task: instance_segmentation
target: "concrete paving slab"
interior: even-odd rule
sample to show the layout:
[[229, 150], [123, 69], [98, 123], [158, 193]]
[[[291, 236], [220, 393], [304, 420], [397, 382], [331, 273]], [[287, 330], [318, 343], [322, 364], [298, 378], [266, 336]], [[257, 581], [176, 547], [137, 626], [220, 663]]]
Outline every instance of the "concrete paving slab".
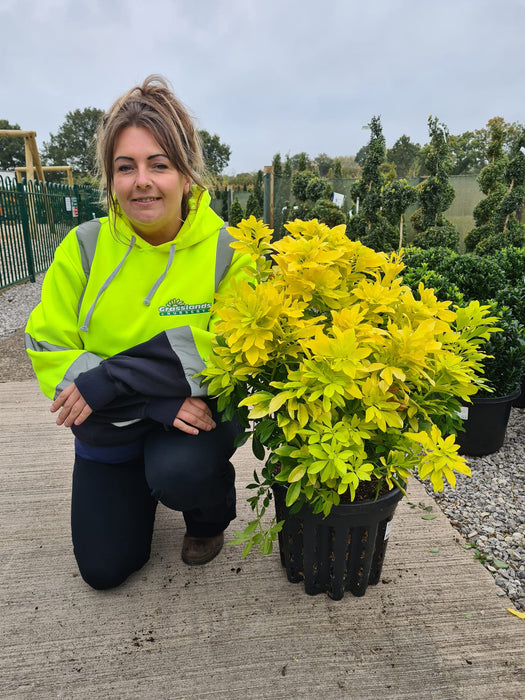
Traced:
[[[181, 515], [159, 508], [150, 562], [116, 591], [93, 592], [79, 577], [70, 542], [69, 503], [73, 448], [70, 432], [56, 426], [35, 381], [0, 383], [0, 536], [1, 560], [0, 599], [0, 698], [113, 698], [194, 700], [353, 699], [476, 700], [525, 698], [525, 622], [506, 612], [511, 603], [494, 583], [489, 572], [461, 546], [462, 540], [419, 483], [410, 484], [409, 501], [434, 506], [436, 520], [422, 520], [422, 511], [402, 500], [395, 514], [381, 583], [368, 589], [361, 599], [347, 593], [340, 602], [323, 595], [308, 597], [302, 585], [288, 582], [277, 551], [268, 557], [253, 554], [243, 560], [241, 547], [229, 546], [208, 566], [190, 568], [179, 559], [184, 526]], [[247, 445], [234, 456], [238, 476], [239, 516], [228, 532], [242, 528], [250, 517], [243, 486], [248, 482], [255, 462]]]

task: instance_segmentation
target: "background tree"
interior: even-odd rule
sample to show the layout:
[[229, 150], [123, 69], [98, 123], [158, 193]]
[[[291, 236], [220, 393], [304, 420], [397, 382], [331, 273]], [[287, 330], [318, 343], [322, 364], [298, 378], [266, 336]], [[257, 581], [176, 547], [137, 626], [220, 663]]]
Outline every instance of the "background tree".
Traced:
[[49, 141], [43, 143], [41, 159], [44, 165], [71, 165], [77, 179], [84, 177], [91, 178], [95, 176], [95, 137], [99, 122], [105, 111], [90, 107], [83, 110], [78, 109], [67, 113], [63, 123], [55, 135], [51, 134]]
[[465, 239], [466, 250], [482, 254], [492, 253], [496, 250], [510, 246], [522, 247], [525, 243], [525, 226], [519, 222], [519, 213], [525, 202], [525, 130], [522, 126], [522, 134], [512, 140], [509, 155], [505, 151], [506, 133], [505, 124], [501, 118], [494, 118], [487, 123], [491, 136], [486, 153], [488, 162], [479, 175], [478, 182], [482, 191], [486, 196], [475, 208], [473, 214], [476, 225], [467, 235]]
[[263, 211], [261, 206], [253, 190], [249, 195], [246, 204], [245, 213], [245, 217], [248, 218], [252, 215], [257, 219], [262, 219], [263, 215]]
[[292, 162], [288, 154], [285, 159], [285, 162], [283, 171], [283, 175], [286, 177], [291, 177], [292, 173]]
[[[25, 166], [25, 148], [23, 138], [3, 137], [0, 140], [0, 170], [14, 170], [15, 167], [21, 167]], [[18, 124], [11, 125], [6, 119], [0, 119], [0, 130], [21, 130]]]
[[485, 147], [484, 138], [480, 129], [476, 131], [467, 131], [459, 135], [450, 135], [448, 141], [452, 162], [450, 173], [454, 175], [466, 174], [475, 172], [479, 172], [486, 163]]
[[[255, 216], [258, 219], [262, 219], [263, 215], [264, 190], [263, 187], [263, 173], [259, 169], [253, 189], [250, 194], [246, 203], [245, 217], [247, 218], [251, 215]], [[275, 166], [275, 156], [274, 158], [274, 168]]]
[[363, 167], [365, 163], [369, 148], [369, 144], [365, 145], [359, 149], [354, 158], [356, 163], [360, 166]]
[[415, 175], [414, 168], [421, 148], [419, 144], [410, 142], [410, 137], [403, 135], [395, 142], [392, 148], [387, 150], [387, 161], [394, 164], [396, 168], [397, 177], [404, 178]]
[[217, 134], [212, 135], [206, 130], [199, 131], [205, 164], [207, 169], [214, 177], [218, 177], [229, 164], [231, 153], [231, 149], [228, 145], [221, 142]]
[[239, 199], [234, 199], [230, 207], [229, 224], [234, 227], [237, 226], [244, 217], [244, 212], [242, 206], [238, 200]]
[[444, 212], [449, 208], [455, 196], [455, 190], [449, 182], [449, 174], [452, 167], [452, 161], [448, 144], [448, 128], [443, 124], [438, 122], [437, 118], [430, 116], [428, 122], [430, 141], [425, 151], [425, 168], [430, 175], [416, 187], [420, 207], [412, 214], [411, 221], [417, 234], [413, 241], [414, 245], [425, 248], [431, 246], [446, 246], [455, 249], [459, 248], [459, 232], [444, 216]]
[[382, 194], [382, 207], [385, 215], [390, 224], [399, 228], [399, 242], [398, 246], [400, 250], [403, 243], [404, 215], [408, 207], [417, 200], [417, 196], [416, 189], [410, 185], [406, 179], [397, 179], [392, 181], [384, 187]]
[[282, 175], [282, 169], [283, 171], [281, 157], [280, 153], [278, 153], [274, 155], [272, 162], [273, 169], [273, 173], [275, 177], [281, 177]]
[[221, 218], [225, 221], [229, 220], [228, 219], [228, 191], [226, 187], [222, 190], [221, 198], [222, 202], [221, 205]]
[[295, 169], [299, 171], [305, 171], [308, 169], [309, 161], [307, 154], [305, 152], [301, 152], [297, 157], [296, 165]]
[[382, 196], [383, 188], [386, 183], [385, 178], [381, 172], [381, 166], [385, 160], [386, 148], [380, 118], [375, 115], [368, 126], [371, 133], [362, 170], [362, 178], [352, 186], [352, 198], [356, 203], [355, 215], [349, 220], [348, 231], [351, 237], [376, 250], [389, 251], [393, 250], [397, 243], [398, 234], [397, 229], [390, 224], [382, 210]]
[[313, 160], [318, 170], [320, 177], [327, 177], [329, 170], [333, 167], [334, 159], [329, 156], [325, 153], [321, 153]]
[[334, 161], [333, 177], [336, 179], [340, 179], [343, 177], [342, 172], [342, 163], [340, 158], [336, 158]]
[[259, 209], [262, 215], [263, 208], [264, 202], [263, 174], [262, 170], [258, 170], [254, 187], [253, 192], [255, 197], [258, 204]]

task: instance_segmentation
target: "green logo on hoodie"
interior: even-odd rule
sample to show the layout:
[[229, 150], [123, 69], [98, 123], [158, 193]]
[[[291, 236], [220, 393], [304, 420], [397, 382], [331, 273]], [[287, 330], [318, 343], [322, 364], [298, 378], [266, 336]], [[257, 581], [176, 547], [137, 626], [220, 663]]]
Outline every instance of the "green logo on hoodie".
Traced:
[[211, 303], [193, 304], [186, 304], [181, 300], [176, 298], [171, 300], [165, 305], [159, 307], [159, 315], [162, 316], [187, 315], [201, 313], [208, 313], [211, 307]]

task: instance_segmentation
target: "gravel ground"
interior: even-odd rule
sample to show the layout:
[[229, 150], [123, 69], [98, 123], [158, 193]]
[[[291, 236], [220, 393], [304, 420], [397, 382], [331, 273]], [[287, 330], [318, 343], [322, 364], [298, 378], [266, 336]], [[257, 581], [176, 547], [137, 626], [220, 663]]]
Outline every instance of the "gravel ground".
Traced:
[[[429, 493], [457, 530], [463, 535], [472, 553], [492, 574], [501, 594], [509, 597], [517, 609], [525, 611], [525, 466], [523, 457], [525, 444], [525, 409], [512, 408], [505, 443], [497, 453], [481, 457], [467, 457], [473, 477], [458, 476], [455, 490], [446, 487], [442, 494], [435, 494], [425, 485]], [[17, 285], [0, 292], [0, 382], [25, 380], [35, 378], [24, 348], [23, 329], [29, 314], [39, 300], [43, 275], [39, 275], [36, 282]]]

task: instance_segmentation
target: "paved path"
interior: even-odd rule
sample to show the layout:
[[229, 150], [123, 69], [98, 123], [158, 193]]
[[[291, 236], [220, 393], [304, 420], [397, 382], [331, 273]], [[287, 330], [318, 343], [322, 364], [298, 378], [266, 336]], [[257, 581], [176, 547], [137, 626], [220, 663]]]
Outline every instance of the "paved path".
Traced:
[[[118, 590], [97, 593], [86, 586], [78, 575], [71, 549], [69, 526], [69, 493], [73, 453], [71, 435], [56, 426], [35, 381], [0, 383], [0, 698], [162, 699], [177, 700], [299, 700], [375, 699], [454, 700], [512, 699], [525, 698], [525, 622], [506, 612], [511, 602], [500, 595], [488, 571], [461, 544], [460, 537], [441, 512], [435, 520], [422, 520], [422, 511], [402, 500], [395, 515], [381, 583], [369, 588], [362, 599], [347, 594], [340, 602], [323, 595], [308, 597], [301, 585], [288, 583], [277, 552], [266, 558], [253, 554], [243, 561], [239, 547], [227, 547], [216, 560], [204, 567], [190, 568], [178, 556], [184, 530], [181, 515], [159, 508], [151, 561]], [[238, 530], [250, 518], [243, 488], [253, 470], [253, 458], [246, 446], [236, 456], [239, 498]], [[419, 484], [413, 483], [408, 496], [413, 503], [435, 504]]]

